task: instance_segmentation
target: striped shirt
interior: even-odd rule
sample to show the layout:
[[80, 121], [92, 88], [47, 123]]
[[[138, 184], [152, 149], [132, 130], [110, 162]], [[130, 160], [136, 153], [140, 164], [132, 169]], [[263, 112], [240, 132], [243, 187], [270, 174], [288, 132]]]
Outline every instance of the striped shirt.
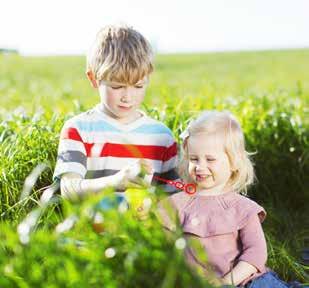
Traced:
[[[53, 177], [53, 180], [60, 179], [62, 174], [70, 172], [76, 173], [87, 179], [93, 179], [101, 177], [113, 175], [126, 166], [133, 163], [138, 159], [147, 159], [151, 163], [154, 170], [154, 175], [169, 180], [175, 180], [179, 178], [176, 172], [177, 160], [177, 145], [173, 137], [171, 130], [161, 122], [147, 116], [144, 112], [139, 110], [142, 116], [136, 120], [127, 124], [123, 124], [106, 114], [101, 109], [99, 104], [92, 109], [78, 115], [66, 121], [61, 131], [59, 144], [57, 161]], [[164, 189], [169, 192], [175, 192], [175, 188], [169, 185], [165, 185]], [[164, 184], [153, 179], [151, 184]]]

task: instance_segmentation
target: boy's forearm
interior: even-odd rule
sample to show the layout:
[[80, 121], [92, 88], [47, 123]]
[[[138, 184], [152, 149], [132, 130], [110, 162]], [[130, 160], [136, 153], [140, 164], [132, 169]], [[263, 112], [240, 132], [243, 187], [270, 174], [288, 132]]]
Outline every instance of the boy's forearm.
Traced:
[[225, 275], [222, 279], [223, 284], [234, 285], [238, 285], [244, 280], [249, 277], [256, 272], [257, 272], [257, 268], [254, 266], [244, 261], [240, 261], [230, 272]]
[[113, 187], [117, 189], [124, 179], [120, 176], [122, 176], [119, 172], [113, 175], [102, 177], [94, 179], [83, 179], [81, 183], [81, 188], [82, 192], [86, 192], [87, 194], [87, 191], [96, 193], [101, 192], [104, 188], [109, 187]]
[[81, 197], [90, 193], [97, 193], [101, 191], [107, 187], [114, 187], [116, 188], [120, 186], [123, 180], [122, 173], [117, 173], [110, 176], [102, 177], [94, 179], [83, 179], [78, 175], [63, 175], [61, 182], [61, 194], [66, 198]]

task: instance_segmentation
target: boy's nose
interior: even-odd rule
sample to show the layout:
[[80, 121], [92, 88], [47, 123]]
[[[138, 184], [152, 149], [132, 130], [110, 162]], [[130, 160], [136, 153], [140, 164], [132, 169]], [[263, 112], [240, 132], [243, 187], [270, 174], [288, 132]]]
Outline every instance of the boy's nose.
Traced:
[[133, 89], [130, 88], [132, 87], [126, 87], [125, 91], [124, 89], [124, 94], [121, 99], [124, 100], [122, 101], [128, 103], [132, 102], [133, 96]]

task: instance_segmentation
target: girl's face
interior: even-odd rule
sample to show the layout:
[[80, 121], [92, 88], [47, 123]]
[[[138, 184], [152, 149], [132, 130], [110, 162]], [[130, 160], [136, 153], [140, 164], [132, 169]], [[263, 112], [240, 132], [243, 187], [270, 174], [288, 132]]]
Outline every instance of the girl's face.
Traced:
[[225, 151], [222, 136], [215, 133], [211, 134], [199, 133], [188, 138], [187, 146], [189, 162], [189, 174], [196, 183], [198, 190], [203, 190], [207, 193], [216, 193], [227, 192], [229, 188], [227, 183], [230, 178], [232, 173], [229, 158]]

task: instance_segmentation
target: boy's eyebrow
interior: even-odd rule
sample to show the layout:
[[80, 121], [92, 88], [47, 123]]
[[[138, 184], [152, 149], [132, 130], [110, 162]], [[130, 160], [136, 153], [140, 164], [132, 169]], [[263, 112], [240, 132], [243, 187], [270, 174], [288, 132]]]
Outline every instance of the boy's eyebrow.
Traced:
[[149, 79], [148, 78], [144, 79], [146, 78], [142, 79], [139, 80], [139, 81], [135, 83], [135, 85], [140, 84], [145, 84], [149, 82]]
[[142, 79], [140, 80], [134, 84], [133, 85], [129, 85], [126, 83], [122, 83], [114, 81], [110, 81], [102, 80], [103, 83], [107, 85], [111, 85], [126, 86], [131, 86], [144, 84], [148, 83], [148, 80], [146, 79]]
[[137, 82], [133, 85], [138, 85], [145, 84], [147, 82], [145, 81], [139, 81]]
[[114, 85], [125, 86], [126, 84], [118, 82], [112, 81], [108, 81], [102, 80], [103, 83], [107, 85]]

